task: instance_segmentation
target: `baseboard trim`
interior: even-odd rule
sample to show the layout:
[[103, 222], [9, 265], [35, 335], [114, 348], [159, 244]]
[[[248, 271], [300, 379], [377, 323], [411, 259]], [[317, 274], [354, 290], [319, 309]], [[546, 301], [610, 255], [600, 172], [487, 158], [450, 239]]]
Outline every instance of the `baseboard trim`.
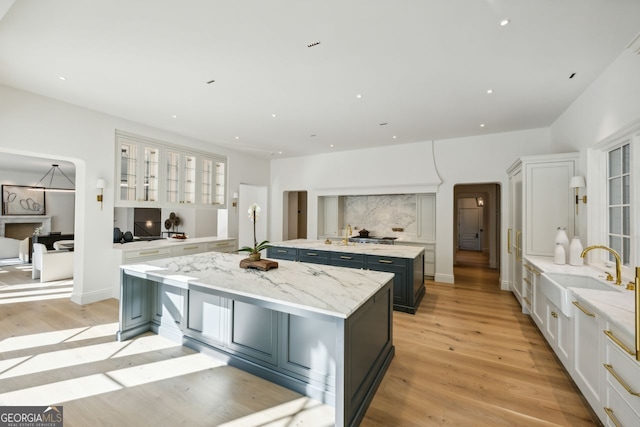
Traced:
[[454, 282], [454, 276], [451, 274], [446, 274], [436, 273], [435, 276], [435, 281], [437, 282], [453, 284]]
[[110, 289], [103, 289], [101, 290], [95, 291], [87, 293], [81, 293], [79, 294], [74, 292], [70, 297], [71, 301], [77, 304], [82, 305], [88, 304], [99, 301], [113, 298], [113, 291]]

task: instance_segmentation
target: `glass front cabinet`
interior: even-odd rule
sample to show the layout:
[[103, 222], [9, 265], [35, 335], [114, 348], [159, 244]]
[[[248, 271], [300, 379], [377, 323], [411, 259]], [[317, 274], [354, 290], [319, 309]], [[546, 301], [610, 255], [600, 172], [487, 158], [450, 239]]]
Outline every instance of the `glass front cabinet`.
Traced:
[[227, 161], [226, 157], [203, 152], [199, 152], [180, 147], [118, 133], [116, 137], [116, 176], [120, 178], [116, 186], [116, 206], [126, 207], [157, 206], [168, 206], [176, 204], [183, 204], [195, 206], [225, 208]]

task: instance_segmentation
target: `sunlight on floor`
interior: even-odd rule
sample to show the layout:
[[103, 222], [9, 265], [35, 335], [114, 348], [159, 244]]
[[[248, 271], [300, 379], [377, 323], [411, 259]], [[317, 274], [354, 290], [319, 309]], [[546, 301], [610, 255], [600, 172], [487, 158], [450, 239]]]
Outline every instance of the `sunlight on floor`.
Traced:
[[68, 340], [72, 341], [83, 334], [88, 334], [88, 337], [93, 338], [111, 335], [115, 335], [118, 328], [118, 323], [109, 323], [109, 324], [55, 331], [41, 333], [14, 337], [10, 337], [0, 341], [0, 352], [5, 352], [44, 346], [61, 343]]
[[334, 426], [335, 411], [330, 407], [307, 397], [302, 397], [295, 400], [257, 412], [252, 414], [220, 425], [219, 427], [262, 427], [266, 426], [273, 427], [280, 426], [284, 427], [294, 425], [317, 426]]
[[[25, 375], [100, 361], [116, 357], [121, 357], [178, 346], [177, 344], [165, 339], [160, 341], [153, 336], [139, 338], [133, 341], [111, 342], [43, 353], [32, 356], [26, 360], [22, 357], [14, 359], [10, 359], [0, 362], [0, 368], [6, 364], [8, 369], [0, 369], [0, 379], [8, 378]], [[118, 355], [120, 351], [135, 343], [135, 348]], [[14, 367], [10, 367], [13, 361]]]
[[93, 396], [118, 390], [123, 388], [136, 386], [179, 376], [214, 368], [225, 365], [221, 362], [201, 354], [195, 354], [133, 367], [56, 382], [0, 394], [0, 406], [15, 406], [24, 405], [33, 406], [59, 404], [72, 400]]

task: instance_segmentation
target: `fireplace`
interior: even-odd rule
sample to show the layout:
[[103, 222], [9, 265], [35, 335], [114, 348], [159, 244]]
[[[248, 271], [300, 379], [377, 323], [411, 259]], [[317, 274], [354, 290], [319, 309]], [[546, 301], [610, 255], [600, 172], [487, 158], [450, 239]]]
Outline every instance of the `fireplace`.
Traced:
[[9, 237], [20, 240], [32, 235], [35, 228], [41, 226], [44, 228], [41, 234], [48, 234], [51, 229], [51, 216], [24, 216], [4, 215], [0, 217], [0, 237]]

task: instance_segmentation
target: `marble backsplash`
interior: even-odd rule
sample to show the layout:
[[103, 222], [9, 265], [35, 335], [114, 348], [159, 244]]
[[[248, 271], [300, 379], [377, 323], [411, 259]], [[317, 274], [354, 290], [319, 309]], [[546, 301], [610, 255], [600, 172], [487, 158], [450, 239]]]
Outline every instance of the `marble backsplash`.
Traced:
[[[384, 237], [395, 237], [406, 240], [415, 240], [417, 236], [416, 205], [416, 194], [401, 194], [399, 195], [344, 196], [343, 225], [350, 225], [353, 229], [353, 235], [358, 235], [357, 231], [364, 228], [369, 231], [371, 236]], [[403, 228], [403, 232], [394, 232], [391, 228]]]

